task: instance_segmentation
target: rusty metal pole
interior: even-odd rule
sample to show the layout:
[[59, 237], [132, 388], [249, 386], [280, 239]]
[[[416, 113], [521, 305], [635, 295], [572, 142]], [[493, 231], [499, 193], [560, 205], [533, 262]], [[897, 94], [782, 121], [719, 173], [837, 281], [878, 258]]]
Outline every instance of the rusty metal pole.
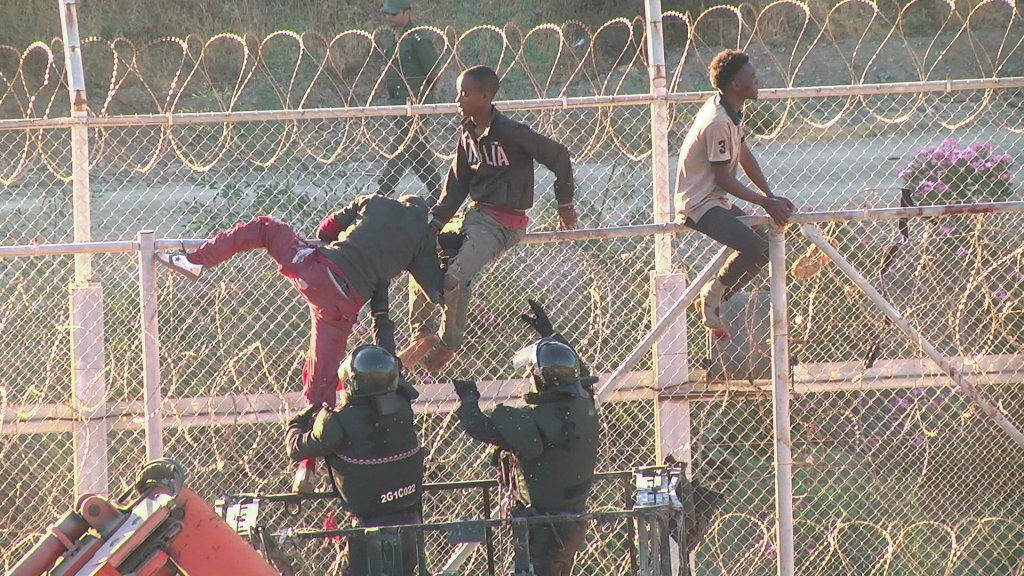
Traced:
[[[104, 494], [108, 493], [106, 404], [103, 289], [101, 284], [93, 280], [90, 253], [75, 254], [74, 279], [70, 287], [70, 327], [73, 392], [72, 399], [79, 418], [74, 425], [75, 481], [77, 494], [91, 493]], [[71, 109], [73, 236], [75, 243], [91, 241], [88, 110], [82, 55], [75, 0], [58, 0], [62, 30], [66, 71]]]

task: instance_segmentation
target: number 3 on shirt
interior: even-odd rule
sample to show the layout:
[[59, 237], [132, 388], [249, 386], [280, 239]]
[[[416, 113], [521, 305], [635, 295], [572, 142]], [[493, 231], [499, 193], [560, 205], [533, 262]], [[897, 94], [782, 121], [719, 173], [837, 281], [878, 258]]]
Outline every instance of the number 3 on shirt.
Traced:
[[724, 154], [726, 153], [726, 140], [722, 140], [718, 141], [718, 149], [719, 153]]

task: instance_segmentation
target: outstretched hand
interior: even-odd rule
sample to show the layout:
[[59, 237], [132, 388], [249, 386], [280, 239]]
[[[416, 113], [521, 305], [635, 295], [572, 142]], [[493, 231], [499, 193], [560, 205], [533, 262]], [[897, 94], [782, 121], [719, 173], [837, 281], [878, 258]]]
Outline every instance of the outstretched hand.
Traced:
[[541, 337], [549, 337], [554, 334], [554, 330], [547, 313], [540, 303], [532, 299], [528, 299], [528, 303], [531, 309], [532, 315], [524, 313], [520, 315], [520, 319], [529, 326], [536, 330]]
[[475, 382], [467, 380], [453, 380], [452, 384], [459, 399], [463, 401], [470, 401], [480, 399], [480, 394]]

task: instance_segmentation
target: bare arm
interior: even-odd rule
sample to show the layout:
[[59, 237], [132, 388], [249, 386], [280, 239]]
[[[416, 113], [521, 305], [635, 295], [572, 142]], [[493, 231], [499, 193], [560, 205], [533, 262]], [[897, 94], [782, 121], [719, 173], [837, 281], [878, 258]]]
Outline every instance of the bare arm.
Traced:
[[777, 225], [785, 225], [794, 208], [793, 203], [784, 198], [774, 196], [755, 157], [751, 153], [745, 143], [741, 143], [738, 161], [750, 179], [764, 194], [753, 191], [738, 180], [729, 169], [727, 163], [712, 163], [716, 185], [730, 194], [736, 197], [762, 207]]
[[756, 187], [763, 192], [766, 197], [772, 197], [773, 195], [757, 159], [751, 152], [744, 141], [740, 148], [739, 163], [747, 176]]

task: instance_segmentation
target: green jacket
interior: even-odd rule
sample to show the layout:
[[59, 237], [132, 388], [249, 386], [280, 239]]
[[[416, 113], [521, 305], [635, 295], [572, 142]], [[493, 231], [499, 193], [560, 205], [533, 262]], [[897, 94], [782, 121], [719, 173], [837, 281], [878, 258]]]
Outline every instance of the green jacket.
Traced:
[[320, 249], [322, 254], [342, 271], [363, 302], [367, 301], [374, 292], [383, 292], [385, 296], [387, 283], [405, 270], [436, 300], [434, 293], [440, 291], [443, 276], [436, 250], [436, 235], [427, 222], [427, 210], [425, 202], [421, 198], [408, 196], [398, 200], [373, 194], [358, 197], [339, 211], [329, 215], [318, 225], [317, 236], [327, 244]]
[[411, 24], [401, 31], [401, 39], [399, 43], [399, 55], [395, 59], [396, 37], [394, 32], [387, 32], [382, 41], [386, 65], [384, 79], [388, 105], [405, 105], [410, 95], [420, 103], [427, 101], [423, 92], [423, 83], [439, 61], [439, 55], [425, 32], [421, 30], [410, 31], [415, 27]]
[[309, 430], [309, 414], [301, 413], [290, 422], [287, 437], [289, 457], [296, 461], [308, 458], [324, 457], [334, 471], [334, 481], [345, 506], [361, 519], [389, 514], [419, 506], [424, 475], [424, 454], [419, 444], [410, 401], [404, 393], [391, 393], [389, 401], [398, 404], [397, 412], [383, 415], [373, 398], [347, 398], [333, 411], [326, 408], [317, 413]]

